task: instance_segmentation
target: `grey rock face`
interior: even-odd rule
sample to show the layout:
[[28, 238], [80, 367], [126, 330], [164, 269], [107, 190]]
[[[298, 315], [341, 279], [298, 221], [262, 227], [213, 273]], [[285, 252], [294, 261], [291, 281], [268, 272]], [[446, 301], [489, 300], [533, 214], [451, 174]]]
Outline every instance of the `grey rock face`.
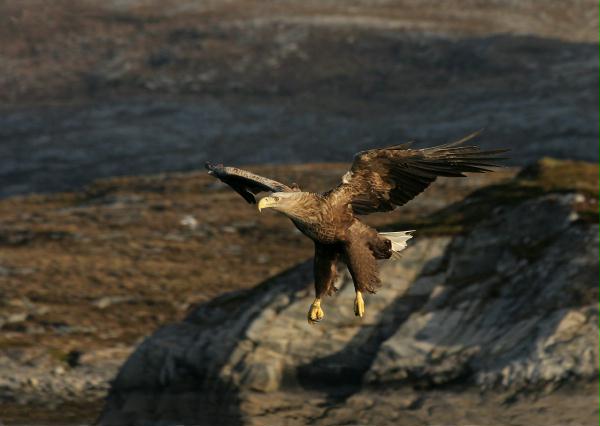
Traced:
[[[385, 412], [417, 409], [423, 401], [410, 388], [438, 389], [440, 385], [458, 385], [481, 391], [548, 391], [565, 384], [596, 378], [598, 373], [598, 226], [577, 221], [572, 208], [575, 195], [554, 194], [495, 210], [467, 235], [452, 237], [417, 237], [399, 261], [381, 263], [382, 290], [366, 299], [367, 315], [361, 320], [353, 316], [353, 285], [347, 273], [339, 278], [338, 293], [324, 302], [325, 320], [317, 326], [309, 326], [304, 318], [312, 297], [311, 262], [306, 262], [248, 292], [226, 295], [199, 307], [184, 322], [165, 327], [146, 340], [128, 360], [114, 382], [100, 424], [217, 424], [259, 424], [268, 418], [266, 412], [294, 412], [295, 420], [280, 424], [302, 424], [307, 418], [320, 419], [317, 424], [333, 424], [347, 417], [351, 401], [379, 424], [395, 424], [394, 416], [385, 416]], [[310, 410], [293, 407], [316, 391], [344, 397], [332, 411], [309, 401]], [[364, 389], [379, 389], [371, 399]], [[269, 410], [259, 411], [267, 403]]]
[[86, 401], [100, 399], [106, 394], [110, 380], [119, 370], [119, 361], [130, 355], [132, 347], [118, 346], [116, 347], [89, 351], [77, 358], [76, 366], [66, 366], [64, 362], [60, 362], [39, 348], [31, 348], [27, 350], [15, 349], [0, 356], [0, 403], [17, 403], [21, 405], [55, 407], [61, 404], [79, 400]]
[[551, 196], [528, 202], [505, 213], [492, 218], [465, 238], [455, 239], [448, 251], [448, 269], [439, 286], [433, 289], [425, 306], [412, 314], [382, 346], [365, 379], [371, 383], [411, 379], [437, 384], [445, 383], [466, 375], [483, 388], [499, 386], [519, 388], [559, 382], [572, 377], [593, 377], [597, 370], [598, 309], [591, 293], [598, 274], [595, 258], [598, 252], [598, 234], [571, 223], [570, 214], [571, 196]]

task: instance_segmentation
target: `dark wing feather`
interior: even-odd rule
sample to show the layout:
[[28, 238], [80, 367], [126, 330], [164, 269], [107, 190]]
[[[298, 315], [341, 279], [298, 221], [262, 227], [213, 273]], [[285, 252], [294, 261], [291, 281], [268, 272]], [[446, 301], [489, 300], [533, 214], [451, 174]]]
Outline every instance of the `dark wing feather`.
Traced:
[[349, 241], [344, 246], [344, 254], [345, 262], [352, 277], [356, 290], [361, 291], [367, 291], [371, 293], [375, 293], [382, 283], [379, 277], [377, 260], [372, 251], [368, 246], [366, 240], [361, 237], [350, 237]]
[[261, 192], [290, 192], [300, 190], [297, 186], [293, 188], [274, 180], [240, 169], [233, 167], [225, 167], [221, 165], [214, 165], [208, 162], [205, 165], [211, 175], [219, 179], [240, 194], [247, 202], [252, 204], [256, 203], [255, 195]]
[[499, 167], [495, 162], [503, 159], [497, 155], [507, 150], [496, 150], [482, 151], [476, 146], [467, 146], [461, 145], [476, 136], [478, 131], [456, 142], [424, 149], [410, 149], [409, 144], [399, 145], [382, 149], [364, 151], [355, 155], [350, 171], [345, 177], [343, 183], [329, 193], [329, 196], [337, 198], [338, 202], [346, 202], [352, 205], [354, 213], [361, 214], [389, 211], [408, 202], [428, 187], [438, 176], [451, 177], [465, 177], [464, 173], [482, 173], [492, 171], [488, 168]]

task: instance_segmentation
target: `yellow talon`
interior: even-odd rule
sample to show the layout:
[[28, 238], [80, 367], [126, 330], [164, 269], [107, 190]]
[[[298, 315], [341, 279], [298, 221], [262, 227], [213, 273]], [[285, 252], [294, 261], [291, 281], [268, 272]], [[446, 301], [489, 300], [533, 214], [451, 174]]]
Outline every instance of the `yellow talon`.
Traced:
[[321, 308], [320, 303], [321, 300], [318, 298], [316, 298], [310, 307], [309, 311], [307, 316], [309, 324], [313, 325], [314, 324], [320, 321], [321, 321], [324, 316], [324, 312]]
[[365, 312], [365, 306], [361, 291], [357, 291], [356, 293], [356, 297], [354, 303], [354, 309], [355, 315], [362, 318], [364, 316]]

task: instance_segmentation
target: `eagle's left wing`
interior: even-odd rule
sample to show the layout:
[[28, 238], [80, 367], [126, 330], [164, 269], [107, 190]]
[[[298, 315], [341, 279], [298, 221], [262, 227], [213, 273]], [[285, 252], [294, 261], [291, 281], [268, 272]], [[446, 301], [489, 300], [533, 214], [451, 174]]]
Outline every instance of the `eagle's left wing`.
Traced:
[[256, 200], [255, 195], [261, 192], [290, 192], [300, 190], [296, 187], [290, 187], [277, 181], [257, 175], [247, 171], [233, 167], [226, 167], [222, 165], [216, 165], [206, 162], [205, 166], [208, 170], [209, 174], [219, 179], [228, 185], [242, 196], [248, 203], [255, 204]]
[[494, 162], [503, 159], [497, 155], [507, 150], [482, 151], [476, 146], [463, 146], [462, 144], [476, 136], [478, 132], [452, 143], [424, 149], [409, 149], [410, 144], [399, 145], [386, 148], [363, 151], [355, 155], [350, 171], [346, 173], [341, 184], [329, 192], [328, 196], [337, 198], [338, 202], [346, 202], [351, 205], [355, 214], [366, 214], [389, 211], [408, 202], [428, 187], [438, 176], [463, 177], [465, 172], [483, 173], [491, 171], [487, 167], [498, 167]]

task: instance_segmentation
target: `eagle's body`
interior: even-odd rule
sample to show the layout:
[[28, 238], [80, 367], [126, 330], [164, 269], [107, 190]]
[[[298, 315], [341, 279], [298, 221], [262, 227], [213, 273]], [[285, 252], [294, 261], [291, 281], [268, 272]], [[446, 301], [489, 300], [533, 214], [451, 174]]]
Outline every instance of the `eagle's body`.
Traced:
[[329, 194], [320, 194], [305, 192], [294, 193], [294, 207], [299, 207], [299, 209], [293, 208], [286, 212], [297, 228], [307, 236], [317, 242], [324, 244], [334, 244], [343, 240], [346, 231], [355, 219], [350, 208], [335, 202]]
[[491, 161], [498, 160], [497, 154], [504, 151], [481, 151], [476, 147], [460, 146], [474, 134], [455, 143], [419, 150], [412, 150], [406, 145], [360, 152], [356, 155], [350, 171], [343, 176], [342, 181], [336, 188], [323, 193], [303, 192], [295, 186], [291, 187], [237, 168], [207, 165], [210, 173], [232, 187], [250, 203], [256, 203], [255, 194], [263, 191], [272, 192], [271, 196], [262, 198], [258, 204], [258, 209], [271, 208], [289, 217], [299, 230], [314, 241], [315, 247], [314, 269], [316, 298], [308, 313], [308, 322], [313, 323], [322, 319], [324, 314], [320, 305], [322, 296], [331, 294], [336, 290], [334, 286], [338, 261], [343, 261], [347, 266], [355, 283], [356, 297], [354, 307], [357, 316], [364, 316], [364, 302], [361, 294], [366, 291], [374, 293], [380, 284], [378, 273], [377, 260], [388, 259], [406, 247], [406, 240], [411, 238], [410, 231], [383, 234], [363, 223], [355, 216], [380, 211], [390, 211], [414, 198], [439, 176], [464, 176], [462, 172], [488, 172], [487, 167], [496, 167]]

